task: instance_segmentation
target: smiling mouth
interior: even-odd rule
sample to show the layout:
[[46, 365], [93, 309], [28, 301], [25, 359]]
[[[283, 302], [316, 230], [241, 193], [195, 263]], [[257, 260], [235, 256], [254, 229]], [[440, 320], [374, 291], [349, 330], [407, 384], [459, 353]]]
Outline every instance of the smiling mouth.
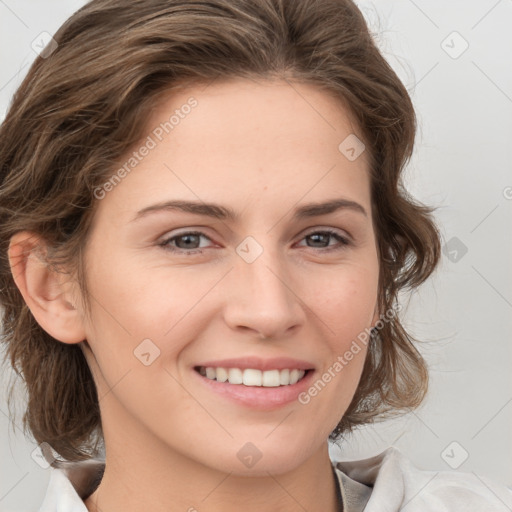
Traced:
[[279, 370], [276, 369], [263, 371], [256, 369], [225, 368], [221, 367], [209, 367], [197, 366], [193, 369], [205, 378], [219, 382], [223, 382], [235, 385], [244, 385], [250, 387], [280, 387], [293, 385], [302, 380], [311, 370], [301, 370], [292, 368]]

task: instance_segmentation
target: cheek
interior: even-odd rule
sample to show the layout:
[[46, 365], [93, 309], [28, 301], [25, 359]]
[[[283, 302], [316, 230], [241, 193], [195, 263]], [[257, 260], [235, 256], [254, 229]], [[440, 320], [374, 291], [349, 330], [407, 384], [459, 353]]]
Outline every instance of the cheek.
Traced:
[[330, 429], [335, 426], [349, 405], [358, 386], [366, 356], [370, 330], [375, 310], [378, 290], [378, 269], [376, 259], [374, 265], [361, 263], [347, 266], [338, 270], [332, 279], [323, 281], [323, 291], [318, 289], [313, 301], [315, 308], [314, 312], [321, 318], [325, 341], [323, 357], [324, 364], [315, 381], [302, 398], [301, 403], [306, 404], [313, 408], [315, 414], [324, 415], [331, 419]]
[[[97, 335], [106, 339], [110, 337], [118, 343], [121, 339], [141, 340], [145, 338], [154, 337], [159, 338], [172, 327], [175, 317], [179, 317], [188, 288], [185, 277], [181, 277], [178, 271], [172, 279], [162, 279], [162, 269], [150, 268], [138, 257], [128, 257], [120, 251], [118, 252], [105, 250], [103, 254], [90, 254], [91, 266], [88, 270], [88, 282], [92, 297], [94, 325], [90, 326]], [[174, 312], [170, 317], [168, 312]]]
[[312, 416], [326, 418], [322, 434], [332, 431], [346, 411], [357, 389], [366, 357], [370, 330], [377, 299], [378, 283], [378, 275], [372, 267], [353, 267], [337, 272], [335, 287], [333, 278], [326, 284], [323, 293], [317, 293], [313, 302], [315, 306], [314, 313], [322, 320], [316, 324], [322, 326], [325, 344], [318, 349], [322, 356], [323, 364], [311, 386], [299, 398], [299, 402], [307, 409]]
[[321, 289], [317, 283], [317, 288], [311, 302], [315, 305], [315, 311], [325, 323], [326, 329], [331, 334], [330, 338], [341, 349], [361, 332], [370, 327], [374, 314], [377, 300], [378, 286], [378, 273], [374, 266], [350, 265], [341, 269], [328, 278], [323, 280]]
[[160, 265], [151, 266], [137, 258], [118, 257], [111, 251], [109, 257], [90, 258], [93, 263], [88, 270], [89, 289], [91, 293], [92, 323], [87, 324], [87, 339], [96, 357], [97, 362], [109, 388], [130, 370], [132, 379], [148, 361], [156, 361], [155, 368], [162, 361], [175, 359], [190, 340], [198, 336], [209, 314], [204, 305], [208, 301], [202, 300], [220, 279], [222, 272], [216, 270], [208, 273], [201, 273], [191, 267], [182, 267], [171, 271]]

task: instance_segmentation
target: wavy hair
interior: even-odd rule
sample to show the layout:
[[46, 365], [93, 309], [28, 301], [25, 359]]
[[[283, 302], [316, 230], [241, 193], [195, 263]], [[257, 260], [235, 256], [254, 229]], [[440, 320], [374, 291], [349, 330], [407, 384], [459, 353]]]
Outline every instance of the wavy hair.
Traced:
[[[93, 191], [110, 177], [123, 156], [142, 138], [147, 119], [160, 98], [174, 88], [190, 83], [240, 77], [278, 78], [312, 84], [334, 95], [351, 110], [372, 161], [370, 167], [372, 210], [380, 262], [378, 305], [383, 313], [396, 305], [399, 290], [416, 288], [434, 271], [440, 256], [440, 235], [432, 217], [433, 210], [415, 201], [402, 186], [402, 172], [412, 154], [416, 130], [416, 117], [409, 93], [379, 51], [359, 9], [352, 0], [93, 0], [73, 14], [54, 35], [55, 44], [36, 59], [16, 92], [0, 130], [0, 300], [3, 324], [2, 340], [7, 359], [27, 387], [28, 401], [22, 422], [38, 443], [46, 442], [63, 457], [72, 462], [93, 457], [102, 438], [101, 420], [95, 383], [80, 346], [58, 342], [37, 324], [14, 281], [7, 255], [10, 238], [23, 229], [36, 233], [48, 244], [47, 264], [74, 275], [87, 302], [83, 255], [97, 203]], [[426, 394], [428, 379], [427, 366], [397, 316], [372, 333], [360, 382], [350, 406], [329, 438], [336, 440], [359, 425], [418, 406]]]

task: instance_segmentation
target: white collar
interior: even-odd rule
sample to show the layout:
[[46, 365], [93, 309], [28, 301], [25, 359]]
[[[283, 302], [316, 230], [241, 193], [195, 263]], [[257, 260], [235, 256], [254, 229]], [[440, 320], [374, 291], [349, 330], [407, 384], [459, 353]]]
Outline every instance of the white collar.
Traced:
[[[512, 511], [512, 490], [472, 473], [466, 473], [455, 471], [425, 471], [418, 468], [396, 448], [392, 447], [375, 456], [361, 460], [332, 462], [333, 468], [338, 479], [345, 512], [393, 512], [405, 509], [409, 512], [482, 512], [502, 512], [508, 507]], [[93, 459], [89, 461], [73, 463], [65, 463], [59, 468], [51, 468], [51, 477], [44, 500], [39, 512], [88, 512], [83, 500], [90, 495], [101, 478], [104, 468], [104, 461]]]

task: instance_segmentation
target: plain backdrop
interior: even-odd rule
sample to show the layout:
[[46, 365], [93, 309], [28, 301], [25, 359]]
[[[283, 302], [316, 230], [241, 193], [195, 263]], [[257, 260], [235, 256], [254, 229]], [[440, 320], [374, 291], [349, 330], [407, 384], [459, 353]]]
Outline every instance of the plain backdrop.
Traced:
[[[420, 126], [414, 158], [407, 170], [407, 184], [414, 197], [437, 208], [436, 217], [443, 233], [443, 260], [437, 275], [406, 301], [405, 323], [415, 337], [423, 340], [419, 347], [430, 365], [431, 383], [428, 398], [420, 409], [399, 419], [362, 429], [339, 446], [330, 446], [333, 459], [368, 457], [394, 444], [423, 469], [474, 472], [507, 485], [512, 484], [512, 384], [512, 270], [512, 57], [512, 0], [380, 0], [372, 2], [360, 0], [358, 4], [366, 16], [384, 54], [409, 89], [417, 111]], [[77, 0], [0, 0], [0, 120], [8, 107], [12, 95], [36, 56], [31, 46], [42, 32], [54, 33], [66, 18], [85, 3]], [[14, 433], [8, 426], [5, 392], [0, 399], [0, 512], [36, 510], [43, 498], [51, 470], [40, 467], [31, 455], [36, 445], [22, 436], [20, 415]], [[9, 376], [2, 374], [2, 391]]]

